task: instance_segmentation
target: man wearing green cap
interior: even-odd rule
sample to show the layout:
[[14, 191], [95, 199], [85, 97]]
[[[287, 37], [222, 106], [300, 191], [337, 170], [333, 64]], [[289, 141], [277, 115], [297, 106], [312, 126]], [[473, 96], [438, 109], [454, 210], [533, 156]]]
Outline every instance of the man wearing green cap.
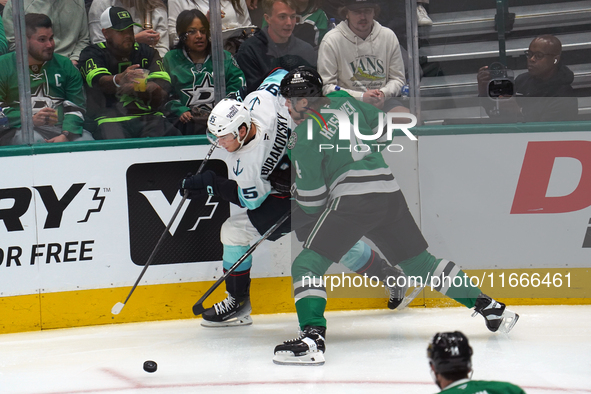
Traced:
[[89, 126], [96, 139], [151, 137], [180, 135], [179, 131], [166, 121], [159, 109], [166, 101], [171, 90], [170, 77], [163, 67], [161, 57], [155, 49], [135, 41], [133, 26], [138, 26], [133, 21], [128, 11], [120, 7], [110, 7], [101, 14], [100, 22], [106, 41], [89, 46], [82, 52], [80, 60], [80, 70], [85, 81], [89, 118], [93, 119], [93, 125]]

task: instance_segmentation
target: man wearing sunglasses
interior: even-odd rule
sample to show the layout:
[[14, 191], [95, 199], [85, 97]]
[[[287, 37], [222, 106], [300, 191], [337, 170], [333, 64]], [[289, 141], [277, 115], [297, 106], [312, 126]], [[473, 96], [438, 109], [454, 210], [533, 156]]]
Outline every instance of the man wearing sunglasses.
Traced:
[[[574, 73], [561, 61], [562, 55], [562, 45], [559, 39], [551, 35], [542, 35], [533, 39], [525, 53], [527, 60], [527, 72], [519, 75], [515, 80], [515, 100], [506, 100], [497, 112], [491, 111], [493, 102], [484, 104], [490, 116], [508, 116], [510, 120], [527, 122], [534, 121], [560, 121], [576, 119], [578, 111], [578, 104], [571, 84], [574, 79]], [[478, 75], [479, 96], [483, 97], [487, 96], [488, 85], [491, 79], [490, 73], [487, 66], [480, 68]]]

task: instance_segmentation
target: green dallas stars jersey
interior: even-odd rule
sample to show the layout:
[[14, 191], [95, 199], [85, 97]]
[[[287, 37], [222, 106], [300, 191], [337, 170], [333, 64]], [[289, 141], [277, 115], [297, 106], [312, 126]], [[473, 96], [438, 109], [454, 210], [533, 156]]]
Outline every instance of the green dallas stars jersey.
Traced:
[[[351, 140], [339, 140], [339, 123], [336, 114], [322, 113], [323, 108], [338, 110], [347, 115], [352, 126], [357, 113], [359, 132], [364, 135], [373, 135], [377, 132], [379, 120], [383, 113], [371, 105], [359, 101], [341, 90], [327, 95], [331, 102], [301, 124], [292, 133], [288, 146], [292, 163], [295, 169], [296, 200], [306, 213], [314, 213], [324, 209], [325, 205], [336, 198], [345, 195], [355, 195], [392, 192], [399, 190], [399, 186], [376, 146], [377, 142], [357, 140], [351, 129]], [[382, 150], [386, 147], [387, 143], [381, 143]]]
[[453, 383], [440, 392], [444, 394], [525, 394], [525, 391], [519, 387], [510, 383], [491, 381], [472, 381], [467, 379], [463, 379]]
[[[58, 122], [56, 126], [75, 134], [82, 134], [85, 108], [85, 97], [80, 73], [67, 57], [55, 54], [53, 58], [40, 66], [29, 68], [33, 114], [45, 107], [56, 109], [58, 113]], [[16, 53], [12, 52], [0, 57], [0, 105], [9, 120], [10, 128], [21, 128], [18, 82], [16, 66]]]
[[[213, 63], [210, 54], [203, 64], [195, 65], [183, 49], [175, 49], [168, 52], [164, 58], [164, 68], [170, 76], [173, 89], [173, 99], [166, 104], [166, 109], [172, 112], [175, 116], [179, 117], [185, 112], [190, 111], [190, 108], [195, 106], [209, 111], [213, 110], [214, 102]], [[245, 85], [245, 77], [232, 56], [228, 51], [224, 51], [224, 69], [226, 84], [226, 95], [237, 91]]]

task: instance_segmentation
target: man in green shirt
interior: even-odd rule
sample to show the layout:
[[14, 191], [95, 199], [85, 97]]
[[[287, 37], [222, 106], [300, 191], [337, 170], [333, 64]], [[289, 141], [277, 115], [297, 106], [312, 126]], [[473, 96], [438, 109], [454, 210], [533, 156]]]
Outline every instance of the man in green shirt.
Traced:
[[5, 34], [2, 18], [0, 18], [0, 55], [2, 55], [8, 52], [8, 45]]
[[[83, 0], [22, 0], [25, 14], [35, 13], [47, 15], [52, 20], [56, 43], [55, 52], [70, 59], [73, 64], [77, 67], [81, 51], [90, 44], [88, 21], [85, 5]], [[3, 20], [8, 47], [8, 51], [15, 51], [15, 46], [14, 18], [13, 1], [8, 1], [4, 10], [3, 16]]]
[[[33, 142], [63, 142], [77, 140], [92, 140], [91, 134], [83, 130], [85, 107], [85, 98], [80, 73], [69, 59], [54, 52], [55, 47], [52, 22], [47, 15], [31, 13], [25, 16], [32, 107], [33, 111]], [[21, 128], [21, 113], [15, 51], [0, 57], [0, 105], [9, 121], [9, 129], [3, 132], [0, 138], [0, 145], [16, 145], [28, 142]]]
[[474, 381], [470, 380], [472, 373], [472, 365], [471, 358], [473, 351], [469, 344], [468, 339], [463, 333], [457, 331], [451, 332], [436, 333], [427, 349], [427, 354], [433, 378], [438, 387], [441, 389], [441, 393], [452, 394], [525, 394], [525, 391], [519, 387], [510, 383], [493, 381]]

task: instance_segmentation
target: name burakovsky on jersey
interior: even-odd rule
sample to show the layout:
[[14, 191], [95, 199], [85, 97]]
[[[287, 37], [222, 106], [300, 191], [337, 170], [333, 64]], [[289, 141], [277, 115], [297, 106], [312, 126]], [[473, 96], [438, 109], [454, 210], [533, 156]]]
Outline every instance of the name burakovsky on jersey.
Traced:
[[[287, 143], [292, 123], [283, 97], [279, 95], [279, 85], [286, 71], [279, 69], [266, 78], [258, 90], [248, 95], [243, 102], [227, 98], [217, 104], [209, 115], [207, 136], [212, 143], [229, 152], [224, 160], [228, 169], [228, 179], [210, 170], [186, 177], [182, 182], [181, 193], [190, 196], [214, 195], [239, 206], [247, 210], [234, 211], [221, 227], [220, 236], [223, 246], [223, 261], [227, 298], [205, 310], [193, 309], [194, 313], [203, 315], [202, 325], [209, 327], [221, 327], [252, 324], [250, 300], [250, 272], [252, 265], [252, 255], [247, 253], [252, 242], [264, 234], [266, 239], [274, 241], [291, 231], [290, 222], [286, 215], [291, 208], [289, 166], [284, 169]], [[272, 233], [266, 233], [277, 224]]]
[[261, 172], [262, 176], [269, 175], [273, 171], [276, 165], [281, 159], [285, 153], [285, 150], [290, 132], [290, 128], [288, 125], [289, 120], [279, 113], [277, 113], [277, 124], [275, 140], [268, 157], [264, 161]]
[[269, 194], [276, 193], [267, 178], [275, 168], [285, 154], [290, 131], [295, 127], [285, 104], [285, 99], [278, 94], [279, 85], [285, 71], [281, 70], [276, 72], [266, 79], [264, 84], [245, 98], [244, 103], [249, 110], [252, 121], [257, 125], [257, 132], [254, 140], [243, 146], [240, 150], [230, 153], [225, 160], [230, 170], [229, 179], [235, 180], [239, 187], [239, 196], [242, 206], [251, 209], [257, 208]]

